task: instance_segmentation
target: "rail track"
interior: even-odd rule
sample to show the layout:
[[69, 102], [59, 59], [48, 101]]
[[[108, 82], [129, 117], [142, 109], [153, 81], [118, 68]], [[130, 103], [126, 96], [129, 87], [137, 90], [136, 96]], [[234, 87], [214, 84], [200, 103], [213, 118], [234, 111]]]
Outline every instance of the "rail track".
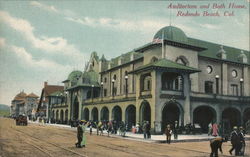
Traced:
[[[50, 157], [54, 157], [56, 155], [53, 155], [52, 151], [49, 150], [42, 147], [41, 145], [46, 144], [48, 144], [60, 149], [60, 150], [67, 151], [65, 152], [72, 154], [70, 155], [74, 155], [84, 157], [88, 157], [87, 155], [81, 154], [77, 152], [70, 149], [66, 148], [54, 143], [47, 141], [44, 140], [36, 137], [27, 133], [22, 131], [15, 128], [11, 128], [14, 130], [20, 134], [20, 135], [24, 136], [29, 137], [28, 139], [27, 137], [26, 140], [23, 140], [24, 142], [33, 147], [44, 153], [48, 156]], [[31, 140], [27, 140], [30, 138], [33, 139]]]

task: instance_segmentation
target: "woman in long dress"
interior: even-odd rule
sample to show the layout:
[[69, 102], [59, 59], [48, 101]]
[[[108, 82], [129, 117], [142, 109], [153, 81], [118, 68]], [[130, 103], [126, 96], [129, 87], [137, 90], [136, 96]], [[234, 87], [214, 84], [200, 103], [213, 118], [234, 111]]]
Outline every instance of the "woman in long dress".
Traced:
[[86, 133], [86, 128], [88, 124], [86, 121], [81, 121], [83, 122], [81, 126], [82, 130], [82, 140], [80, 144], [81, 149], [83, 147], [85, 147], [86, 143], [86, 136], [85, 131]]

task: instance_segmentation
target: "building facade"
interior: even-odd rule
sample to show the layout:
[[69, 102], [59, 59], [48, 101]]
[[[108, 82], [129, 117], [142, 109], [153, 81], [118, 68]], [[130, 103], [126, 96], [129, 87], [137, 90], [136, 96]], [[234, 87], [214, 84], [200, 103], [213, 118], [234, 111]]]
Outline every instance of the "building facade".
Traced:
[[29, 117], [29, 119], [31, 119], [35, 117], [34, 112], [31, 111], [37, 110], [36, 109], [38, 105], [38, 96], [33, 93], [28, 94], [28, 95], [24, 92], [23, 91], [21, 92], [15, 96], [11, 103], [11, 116], [16, 117], [19, 115], [25, 115]]
[[63, 86], [55, 85], [49, 85], [48, 82], [44, 82], [44, 88], [42, 89], [40, 98], [39, 103], [37, 109], [37, 114], [36, 116], [42, 117], [47, 119], [48, 121], [49, 119], [49, 112], [52, 110], [49, 110], [49, 98], [50, 94], [51, 94], [58, 91], [63, 91], [64, 87]]
[[68, 108], [68, 117], [72, 120], [81, 119], [97, 121], [104, 120], [110, 120], [123, 121], [130, 127], [138, 122], [149, 121], [153, 133], [162, 133], [167, 124], [173, 124], [176, 120], [180, 125], [193, 124], [198, 123], [205, 132], [209, 123], [213, 122], [221, 125], [225, 128], [231, 129], [234, 125], [245, 125], [250, 119], [250, 56], [249, 51], [242, 50], [228, 46], [218, 44], [187, 37], [181, 29], [173, 26], [168, 26], [159, 30], [154, 36], [153, 41], [132, 51], [107, 61], [104, 56], [99, 57], [96, 52], [92, 53], [89, 61], [84, 71], [74, 71], [70, 73], [68, 78], [63, 82]]

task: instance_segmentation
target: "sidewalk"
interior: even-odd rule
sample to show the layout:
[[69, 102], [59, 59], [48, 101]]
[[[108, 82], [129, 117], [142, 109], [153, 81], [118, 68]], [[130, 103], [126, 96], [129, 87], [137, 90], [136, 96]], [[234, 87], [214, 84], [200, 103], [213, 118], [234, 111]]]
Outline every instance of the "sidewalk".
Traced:
[[[166, 136], [164, 135], [151, 135], [151, 139], [145, 139], [143, 138], [143, 134], [135, 134], [131, 132], [126, 132], [126, 133], [125, 137], [123, 137], [118, 134], [110, 134], [110, 137], [126, 139], [131, 140], [146, 142], [151, 143], [165, 143], [166, 141]], [[195, 142], [208, 141], [216, 137], [211, 136], [208, 136], [207, 134], [200, 134], [196, 135], [178, 135], [178, 139], [176, 141], [172, 135], [171, 142], [175, 143], [178, 142]], [[71, 126], [67, 125], [57, 124], [53, 124], [45, 123], [44, 125], [52, 126], [56, 127], [65, 128], [76, 131], [76, 127], [71, 128]], [[29, 123], [38, 124], [42, 125], [42, 124], [37, 122], [29, 121]], [[93, 133], [91, 134], [96, 135], [96, 129], [94, 128], [92, 129]], [[246, 135], [245, 138], [246, 140], [250, 140], [250, 135]], [[107, 136], [107, 131], [104, 131], [104, 136]], [[89, 128], [87, 128], [87, 132], [89, 132]]]

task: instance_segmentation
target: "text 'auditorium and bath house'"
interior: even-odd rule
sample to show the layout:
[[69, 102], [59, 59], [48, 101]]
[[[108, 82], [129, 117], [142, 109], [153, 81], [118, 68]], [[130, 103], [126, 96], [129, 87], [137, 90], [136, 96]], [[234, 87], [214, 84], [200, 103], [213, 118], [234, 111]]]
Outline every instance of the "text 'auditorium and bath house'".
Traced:
[[[162, 133], [167, 124], [172, 124], [176, 121], [183, 126], [187, 124], [199, 124], [205, 132], [209, 123], [217, 123], [230, 130], [234, 126], [245, 125], [250, 119], [250, 55], [249, 51], [187, 37], [181, 29], [173, 26], [168, 26], [159, 30], [155, 35], [152, 42], [108, 61], [103, 54], [100, 58], [95, 51], [93, 52], [87, 65], [83, 71], [74, 71], [69, 74], [68, 78], [64, 81], [64, 91], [61, 95], [65, 107], [67, 107], [67, 114], [62, 121], [77, 120], [82, 119], [96, 121], [110, 121], [108, 120], [124, 121], [130, 128], [137, 123], [141, 123], [145, 121], [149, 121], [152, 132], [157, 134]], [[56, 107], [48, 113], [49, 119], [55, 119], [55, 113], [58, 112], [57, 118], [61, 118], [59, 112]]]

